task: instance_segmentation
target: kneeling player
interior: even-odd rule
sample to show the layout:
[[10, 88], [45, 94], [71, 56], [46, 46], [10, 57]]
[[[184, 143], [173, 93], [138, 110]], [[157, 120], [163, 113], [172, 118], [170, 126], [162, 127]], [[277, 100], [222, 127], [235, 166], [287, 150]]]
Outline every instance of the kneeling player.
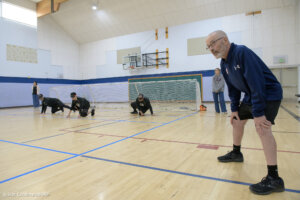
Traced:
[[142, 94], [139, 94], [138, 99], [137, 97], [136, 101], [131, 103], [131, 107], [135, 110], [134, 111], [130, 113], [134, 114], [138, 114], [137, 109], [139, 110], [139, 115], [144, 116], [144, 115], [149, 108], [152, 116], [153, 114], [153, 110], [149, 99]]
[[67, 117], [71, 117], [70, 116], [72, 109], [75, 113], [76, 110], [79, 111], [79, 117], [85, 117], [89, 114], [91, 113], [91, 116], [94, 116], [95, 112], [95, 110], [93, 107], [91, 111], [89, 111], [90, 105], [89, 101], [84, 98], [78, 97], [77, 96], [75, 92], [72, 92], [71, 94], [72, 102], [71, 109]]
[[40, 93], [39, 98], [40, 99], [42, 103], [42, 107], [41, 114], [45, 114], [46, 111], [48, 106], [53, 108], [52, 109], [51, 111], [52, 113], [53, 114], [60, 110], [63, 112], [64, 112], [64, 108], [66, 108], [70, 109], [72, 108], [67, 105], [66, 105], [58, 99], [56, 98], [52, 98], [44, 97], [42, 93], [41, 95]]

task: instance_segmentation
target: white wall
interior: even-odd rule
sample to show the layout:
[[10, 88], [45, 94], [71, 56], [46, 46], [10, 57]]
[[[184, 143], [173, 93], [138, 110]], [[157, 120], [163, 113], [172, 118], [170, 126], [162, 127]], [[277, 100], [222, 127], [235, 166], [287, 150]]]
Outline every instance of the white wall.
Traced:
[[[219, 18], [200, 21], [173, 27], [169, 27], [169, 39], [164, 39], [164, 29], [159, 30], [159, 40], [155, 41], [154, 31], [143, 32], [109, 39], [80, 45], [80, 72], [83, 79], [125, 76], [139, 74], [149, 74], [175, 72], [190, 71], [213, 69], [219, 65], [219, 60], [214, 59], [212, 55], [187, 56], [187, 38], [204, 37], [213, 30], [221, 29], [227, 32], [231, 41], [240, 44], [244, 44], [258, 52], [267, 65], [273, 66], [273, 56], [288, 55], [288, 61], [287, 65], [294, 65], [299, 63], [299, 51], [297, 51], [297, 28], [295, 27], [298, 12], [294, 5], [276, 9], [263, 10], [262, 14], [253, 16], [246, 16], [242, 14]], [[142, 52], [154, 52], [157, 48], [162, 51], [169, 47], [170, 55], [170, 68], [150, 69], [141, 70], [137, 72], [132, 72], [122, 69], [122, 65], [116, 65], [116, 50], [127, 48], [136, 47], [141, 46]]]
[[[298, 27], [296, 35], [298, 36], [297, 40], [298, 52], [297, 50], [298, 54], [298, 63], [300, 66], [300, 1], [298, 0], [297, 3], [296, 9], [297, 13], [296, 27]], [[298, 76], [299, 78], [300, 81], [300, 76]], [[300, 86], [299, 89], [300, 91]]]
[[7, 2], [12, 4], [17, 5], [21, 7], [28, 8], [26, 9], [34, 10], [35, 12], [36, 8], [36, 4], [33, 1], [27, 0], [4, 0]]
[[[86, 44], [82, 45], [80, 45], [80, 55], [79, 64], [80, 68], [79, 71], [79, 75], [80, 79], [86, 79], [95, 78], [96, 76], [96, 65], [105, 65], [108, 63], [112, 63], [110, 62], [116, 63], [116, 60], [113, 58], [109, 60], [106, 55], [110, 52], [113, 51], [115, 52], [116, 48], [116, 40], [117, 39], [113, 38], [111, 39], [103, 40]], [[115, 69], [117, 69], [117, 75], [119, 72], [118, 67], [116, 68], [112, 67], [114, 66], [109, 67], [108, 64], [106, 70], [111, 71], [109, 72], [114, 73]]]
[[[296, 35], [298, 36], [298, 45], [297, 43], [298, 49], [297, 47], [298, 51], [297, 49], [298, 57], [298, 94], [300, 94], [300, 2], [299, 0], [296, 7], [297, 13], [297, 22], [296, 27], [298, 27], [298, 29], [296, 30], [298, 30]], [[300, 102], [300, 98], [298, 98], [299, 103]]]
[[38, 27], [37, 31], [38, 47], [40, 49], [47, 50], [51, 52], [51, 64], [54, 65], [63, 67], [63, 71], [64, 77], [62, 78], [69, 79], [79, 79], [79, 73], [78, 69], [79, 59], [79, 47], [78, 43], [73, 40], [61, 27], [54, 22], [50, 15], [38, 18]]
[[[30, 77], [43, 78], [56, 78], [75, 79], [79, 78], [78, 74], [79, 54], [79, 45], [64, 32], [51, 18], [51, 16], [46, 16], [38, 19], [38, 27], [36, 28], [31, 27], [0, 17], [0, 57], [5, 59], [0, 59], [0, 76]], [[8, 44], [37, 49], [38, 63], [15, 62], [6, 60], [6, 45]], [[35, 10], [35, 3], [28, 0], [8, 0], [8, 2], [28, 9]]]
[[[31, 87], [33, 81], [37, 78], [60, 78], [59, 76], [62, 72], [65, 79], [74, 79], [78, 78], [79, 51], [79, 45], [73, 40], [52, 20], [50, 16], [43, 17], [38, 20], [38, 28], [31, 27], [9, 20], [2, 18], [0, 12], [0, 76], [4, 76], [4, 78], [0, 77], [0, 88], [1, 94], [0, 103], [0, 107], [21, 106], [32, 105]], [[32, 63], [9, 61], [6, 58], [6, 45], [8, 44], [36, 49], [37, 50], [38, 62], [36, 63]], [[45, 79], [37, 79], [42, 81], [43, 83], [39, 84], [42, 93], [47, 96], [50, 87], [67, 84], [74, 84], [78, 81], [61, 81]], [[32, 1], [26, 0], [8, 0], [8, 2], [33, 10], [35, 10], [35, 5]], [[32, 79], [16, 79], [12, 78], [8, 82], [6, 77], [31, 77]], [[1, 0], [0, 1], [0, 11], [1, 9]]]

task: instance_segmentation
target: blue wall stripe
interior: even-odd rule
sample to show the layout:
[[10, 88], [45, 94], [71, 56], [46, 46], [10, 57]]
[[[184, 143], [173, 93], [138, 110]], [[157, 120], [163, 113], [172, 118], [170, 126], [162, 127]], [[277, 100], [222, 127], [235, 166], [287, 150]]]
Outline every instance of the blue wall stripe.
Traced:
[[180, 72], [169, 73], [151, 74], [146, 75], [126, 76], [119, 77], [101, 78], [93, 79], [81, 80], [63, 79], [43, 78], [36, 78], [16, 77], [8, 77], [0, 76], [0, 83], [33, 83], [33, 81], [36, 81], [41, 84], [92, 84], [101, 83], [122, 82], [126, 82], [129, 80], [127, 79], [136, 78], [142, 78], [153, 77], [168, 76], [187, 75], [198, 74], [202, 74], [204, 78], [205, 77], [209, 76], [213, 76], [214, 72], [214, 70], [204, 70], [200, 71]]
[[17, 77], [8, 77], [0, 76], [0, 83], [32, 83], [37, 80], [38, 84], [81, 84], [81, 80], [62, 79], [58, 79], [44, 78], [35, 78]]

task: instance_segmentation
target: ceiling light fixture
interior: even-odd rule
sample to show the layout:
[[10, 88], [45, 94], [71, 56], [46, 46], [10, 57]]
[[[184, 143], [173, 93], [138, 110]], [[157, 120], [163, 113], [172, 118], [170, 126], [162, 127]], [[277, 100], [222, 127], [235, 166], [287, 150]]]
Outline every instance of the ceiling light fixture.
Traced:
[[93, 5], [92, 8], [93, 10], [97, 10], [98, 7], [95, 5]]
[[96, 1], [94, 1], [92, 5], [92, 10], [97, 10], [98, 8], [99, 3], [98, 0]]

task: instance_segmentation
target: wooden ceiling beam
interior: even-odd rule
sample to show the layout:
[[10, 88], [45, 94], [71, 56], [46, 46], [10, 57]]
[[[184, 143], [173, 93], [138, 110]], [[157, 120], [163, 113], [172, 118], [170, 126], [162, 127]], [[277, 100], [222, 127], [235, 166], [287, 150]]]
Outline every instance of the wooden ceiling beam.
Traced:
[[[51, 9], [52, 3], [51, 5], [52, 1], [52, 0], [43, 0], [39, 2], [38, 2], [36, 6], [37, 17], [41, 17], [52, 13]], [[60, 4], [65, 2], [69, 0], [53, 0], [53, 7], [53, 11], [56, 12], [59, 10]]]
[[261, 14], [262, 13], [261, 9], [260, 11], [255, 11], [246, 13], [245, 15], [248, 16], [253, 15], [253, 16], [257, 14]]

